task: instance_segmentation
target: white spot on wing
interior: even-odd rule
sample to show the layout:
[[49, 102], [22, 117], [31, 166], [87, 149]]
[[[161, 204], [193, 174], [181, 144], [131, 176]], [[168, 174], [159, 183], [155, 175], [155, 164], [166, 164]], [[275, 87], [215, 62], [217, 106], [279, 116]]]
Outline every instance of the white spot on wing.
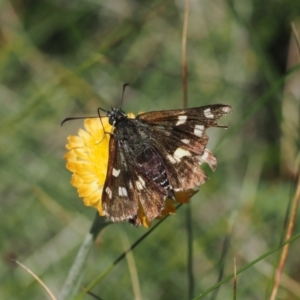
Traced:
[[169, 155], [167, 155], [167, 157], [172, 164], [175, 164], [177, 162], [173, 156]]
[[222, 108], [223, 112], [227, 113], [231, 112], [231, 107], [230, 106], [226, 106]]
[[187, 116], [185, 115], [181, 116], [179, 116], [178, 119], [177, 123], [174, 125], [177, 126], [185, 123], [187, 119]]
[[209, 108], [205, 110], [204, 109], [204, 114], [206, 118], [210, 118], [210, 119], [214, 118], [214, 116], [211, 112], [211, 109]]
[[105, 190], [108, 195], [111, 200], [112, 198], [112, 192], [110, 188], [108, 186]]
[[143, 186], [145, 186], [145, 182], [142, 177], [138, 176], [138, 178], [140, 182], [142, 185]]
[[195, 125], [194, 132], [195, 135], [199, 137], [202, 137], [204, 130], [204, 126], [202, 125]]
[[190, 140], [188, 139], [182, 139], [181, 142], [185, 144], [189, 144]]
[[127, 197], [128, 195], [127, 191], [125, 187], [119, 187], [118, 193], [119, 191], [119, 196], [123, 197]]
[[179, 147], [179, 149], [178, 147], [174, 153], [173, 158], [174, 156], [175, 160], [179, 160], [179, 162], [181, 158], [185, 156], [191, 156], [191, 153], [189, 151]]
[[209, 155], [209, 153], [206, 148], [205, 150], [202, 156], [201, 155], [201, 160], [206, 162], [207, 159]]
[[141, 185], [140, 181], [136, 181], [136, 186], [138, 190], [142, 190], [143, 188], [142, 183]]
[[120, 169], [118, 170], [117, 171], [114, 167], [112, 173], [112, 174], [114, 177], [118, 177], [120, 173]]
[[161, 187], [162, 186], [169, 180], [167, 179], [163, 180], [165, 181], [160, 182]]
[[199, 156], [199, 163], [200, 165], [204, 162], [209, 164], [210, 168], [214, 171], [216, 169], [217, 163], [216, 157], [206, 148], [202, 156]]
[[136, 186], [138, 190], [142, 190], [145, 185], [145, 182], [142, 177], [138, 176], [138, 180], [136, 182]]

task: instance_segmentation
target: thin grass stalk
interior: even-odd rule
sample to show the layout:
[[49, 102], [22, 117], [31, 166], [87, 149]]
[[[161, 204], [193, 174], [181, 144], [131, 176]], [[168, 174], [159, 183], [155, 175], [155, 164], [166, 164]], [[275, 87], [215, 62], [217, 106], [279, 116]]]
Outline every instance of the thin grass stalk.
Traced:
[[182, 79], [183, 99], [183, 108], [187, 108], [188, 98], [188, 84], [187, 79], [188, 75], [187, 58], [187, 40], [188, 26], [189, 10], [190, 2], [191, 1], [187, 0], [185, 2], [185, 7], [183, 24], [182, 41]]
[[[135, 300], [142, 300], [142, 297], [140, 285], [138, 274], [135, 262], [134, 257], [131, 251], [127, 253], [126, 258], [129, 272], [131, 280], [134, 297]], [[130, 246], [130, 244], [127, 236], [126, 233], [121, 232], [121, 237], [123, 245], [125, 252]]]
[[52, 300], [57, 300], [57, 299], [48, 287], [41, 279], [41, 278], [37, 276], [34, 272], [29, 269], [28, 267], [16, 260], [13, 260], [14, 262], [28, 272], [39, 284], [43, 287], [47, 294], [50, 298]]
[[[237, 275], [245, 271], [249, 268], [271, 255], [286, 245], [291, 243], [296, 240], [300, 238], [300, 233], [299, 233], [294, 236], [285, 242], [270, 250], [251, 262], [246, 265], [238, 270], [235, 274]], [[212, 286], [195, 297], [191, 300], [196, 300], [201, 299], [215, 289], [232, 279], [235, 275], [231, 274], [224, 278], [223, 280]]]
[[192, 220], [192, 214], [191, 205], [187, 205], [186, 210], [186, 220], [187, 240], [187, 267], [188, 287], [188, 299], [191, 299], [194, 295], [194, 284], [193, 263], [193, 241]]
[[[278, 267], [276, 273], [274, 277], [274, 283], [273, 288], [270, 299], [271, 300], [275, 299], [278, 291], [281, 278], [287, 257], [289, 248], [289, 245], [286, 245], [283, 249], [280, 259]], [[286, 240], [290, 238], [291, 237], [295, 222], [299, 203], [300, 191], [300, 175], [298, 175], [298, 181], [297, 188], [293, 201], [290, 220], [288, 226], [286, 236]], [[299, 54], [300, 52], [300, 43], [299, 38], [294, 22], [291, 22], [291, 28], [297, 45], [298, 51]], [[299, 174], [299, 164], [297, 161], [296, 166], [295, 174]]]
[[234, 257], [234, 275], [233, 290], [233, 300], [236, 300], [237, 288], [237, 281], [236, 266], [236, 260]]
[[291, 22], [291, 28], [296, 42], [299, 53], [300, 53], [300, 40], [296, 29], [295, 24], [294, 22]]
[[[188, 288], [188, 299], [192, 298], [194, 294], [194, 285], [193, 262], [193, 243], [192, 220], [192, 216], [191, 205], [187, 205], [186, 210], [186, 219], [187, 241], [187, 266]], [[188, 75], [187, 58], [187, 41], [188, 25], [189, 13], [190, 1], [186, 0], [185, 3], [184, 17], [183, 21], [182, 44], [182, 78], [183, 100], [183, 108], [187, 108], [188, 102], [188, 83], [187, 79]]]
[[[217, 282], [221, 281], [224, 275], [225, 262], [229, 248], [231, 235], [231, 225], [230, 228], [227, 233], [223, 242], [221, 254], [220, 260], [219, 264], [220, 268]], [[218, 288], [214, 290], [211, 297], [211, 300], [217, 299], [219, 288]]]
[[[275, 281], [272, 292], [270, 298], [270, 300], [275, 300], [276, 298], [280, 283], [281, 276], [285, 265], [289, 249], [289, 244], [286, 244], [283, 249], [280, 260], [279, 264], [275, 277]], [[296, 192], [294, 197], [292, 210], [290, 220], [289, 222], [286, 236], [286, 240], [289, 240], [292, 235], [296, 220], [300, 197], [300, 175], [298, 178], [298, 182]]]

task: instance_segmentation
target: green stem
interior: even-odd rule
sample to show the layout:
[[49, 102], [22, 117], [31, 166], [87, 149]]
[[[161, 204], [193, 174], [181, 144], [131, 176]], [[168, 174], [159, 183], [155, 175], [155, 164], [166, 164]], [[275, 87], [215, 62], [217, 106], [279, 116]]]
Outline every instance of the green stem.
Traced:
[[94, 240], [95, 240], [99, 232], [105, 228], [106, 226], [110, 224], [105, 218], [101, 217], [96, 212], [96, 216], [93, 222], [90, 232], [86, 236], [78, 252], [61, 291], [59, 298], [60, 300], [73, 299], [75, 296], [78, 290], [82, 277], [86, 264], [87, 258], [92, 248]]

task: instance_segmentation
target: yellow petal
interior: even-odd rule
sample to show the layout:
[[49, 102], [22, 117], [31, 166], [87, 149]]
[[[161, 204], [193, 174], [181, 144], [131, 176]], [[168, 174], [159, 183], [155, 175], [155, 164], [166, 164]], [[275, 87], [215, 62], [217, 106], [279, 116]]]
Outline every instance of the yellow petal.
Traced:
[[98, 188], [98, 184], [96, 182], [92, 182], [87, 184], [85, 183], [80, 185], [80, 187], [78, 187], [78, 193], [80, 197], [87, 197], [94, 193], [97, 189]]
[[84, 146], [83, 141], [80, 137], [76, 136], [69, 136], [68, 139], [68, 145], [67, 143], [66, 148], [70, 150], [70, 149], [80, 147]]
[[89, 196], [85, 197], [84, 198], [84, 204], [88, 206], [92, 206], [96, 208], [97, 208], [100, 198], [101, 200], [102, 192], [102, 188], [101, 190], [97, 189], [97, 190], [90, 194]]

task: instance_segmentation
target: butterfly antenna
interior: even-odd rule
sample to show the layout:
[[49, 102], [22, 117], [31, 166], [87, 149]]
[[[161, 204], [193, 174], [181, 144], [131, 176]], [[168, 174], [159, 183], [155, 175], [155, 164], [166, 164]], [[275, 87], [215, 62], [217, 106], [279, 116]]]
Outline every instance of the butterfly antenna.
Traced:
[[105, 116], [101, 116], [101, 111], [105, 112], [107, 115], [107, 110], [103, 109], [100, 107], [97, 109], [98, 115], [98, 116], [101, 120], [102, 117], [107, 117]]
[[123, 88], [122, 92], [121, 103], [120, 108], [122, 108], [123, 101], [126, 87], [131, 85], [127, 83], [125, 83], [124, 85], [123, 83]]
[[[66, 118], [61, 122], [61, 126], [63, 126], [64, 123], [68, 121], [75, 120], [83, 119], [94, 118], [100, 118], [101, 124], [102, 122], [101, 118], [103, 117], [107, 117], [105, 116], [101, 116], [100, 112], [102, 111], [106, 113], [107, 111], [101, 108], [99, 108], [97, 109], [98, 115], [99, 116], [95, 116], [81, 117], [70, 117]], [[103, 127], [103, 124], [102, 125]]]
[[[61, 123], [61, 126], [64, 126], [62, 125], [68, 121], [82, 119], [86, 119], [87, 117], [67, 117], [69, 118], [65, 118]], [[90, 118], [97, 118], [95, 117], [88, 117]], [[98, 116], [97, 117], [98, 119]]]
[[101, 116], [101, 111], [105, 112], [106, 114], [107, 112], [107, 111], [99, 107], [97, 110], [100, 121], [103, 128], [104, 128], [103, 122], [102, 121], [102, 117], [108, 117], [106, 116]]
[[[104, 126], [102, 121], [102, 117], [108, 117], [106, 116], [108, 115], [105, 116], [101, 116], [101, 111], [105, 112], [107, 114], [107, 112], [107, 111], [99, 107], [97, 110], [100, 121], [103, 129], [104, 129]], [[104, 131], [104, 137], [107, 138], [106, 135], [107, 134], [111, 134], [111, 133]]]

